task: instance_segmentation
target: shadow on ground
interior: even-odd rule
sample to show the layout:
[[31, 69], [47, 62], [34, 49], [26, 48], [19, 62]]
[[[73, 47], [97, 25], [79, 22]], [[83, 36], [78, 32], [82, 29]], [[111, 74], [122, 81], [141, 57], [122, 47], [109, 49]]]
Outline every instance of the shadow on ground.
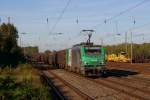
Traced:
[[108, 69], [106, 76], [109, 77], [113, 76], [116, 77], [127, 77], [127, 76], [139, 74], [140, 73], [132, 71], [122, 70], [114, 69], [110, 69], [109, 71]]
[[87, 78], [94, 78], [95, 79], [101, 77], [102, 78], [115, 77], [127, 77], [131, 75], [136, 75], [140, 73], [137, 72], [124, 70], [114, 69], [110, 69], [106, 71], [106, 73], [100, 76], [90, 76]]

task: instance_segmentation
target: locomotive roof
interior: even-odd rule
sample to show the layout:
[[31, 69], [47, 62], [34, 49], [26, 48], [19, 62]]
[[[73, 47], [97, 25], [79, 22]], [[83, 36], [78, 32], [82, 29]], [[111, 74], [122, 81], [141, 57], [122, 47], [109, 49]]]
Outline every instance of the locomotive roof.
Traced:
[[101, 47], [101, 45], [95, 45], [92, 43], [86, 43], [82, 42], [84, 43], [77, 44], [72, 47]]

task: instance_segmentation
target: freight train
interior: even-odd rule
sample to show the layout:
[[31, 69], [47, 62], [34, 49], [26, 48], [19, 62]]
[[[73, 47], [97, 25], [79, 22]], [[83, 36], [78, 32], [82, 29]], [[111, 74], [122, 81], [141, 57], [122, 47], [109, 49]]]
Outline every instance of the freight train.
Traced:
[[98, 45], [94, 45], [93, 43], [88, 44], [86, 43], [82, 43], [80, 44], [74, 45], [73, 47], [68, 49], [52, 52], [49, 54], [48, 55], [42, 54], [37, 55], [36, 58], [38, 59], [37, 61], [43, 62], [49, 64], [53, 66], [57, 66], [59, 68], [65, 69], [69, 71], [75, 72], [81, 74], [85, 76], [95, 76], [104, 75], [106, 72], [106, 65], [105, 50], [102, 46]]

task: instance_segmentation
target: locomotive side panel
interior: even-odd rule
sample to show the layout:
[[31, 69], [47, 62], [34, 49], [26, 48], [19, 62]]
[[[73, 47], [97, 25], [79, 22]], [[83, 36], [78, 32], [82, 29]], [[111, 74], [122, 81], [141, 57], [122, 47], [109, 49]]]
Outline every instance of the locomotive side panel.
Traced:
[[72, 48], [68, 49], [66, 49], [66, 64], [65, 69], [70, 70], [71, 72], [72, 60]]
[[81, 56], [80, 58], [80, 48], [78, 47], [74, 48], [72, 50], [72, 61], [71, 70], [75, 72], [80, 73], [80, 69], [81, 65], [80, 60]]

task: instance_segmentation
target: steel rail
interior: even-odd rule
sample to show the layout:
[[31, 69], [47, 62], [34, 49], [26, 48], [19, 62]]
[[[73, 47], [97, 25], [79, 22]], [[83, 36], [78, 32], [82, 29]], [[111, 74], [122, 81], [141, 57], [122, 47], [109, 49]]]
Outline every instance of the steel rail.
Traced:
[[[82, 76], [75, 73], [69, 72], [68, 71], [65, 72], [71, 73], [77, 76], [76, 77], [84, 78], [83, 78], [103, 86], [102, 85], [109, 88], [120, 92], [135, 98], [134, 97], [141, 100], [145, 100], [146, 98], [141, 96], [137, 94], [133, 94], [134, 93], [128, 92], [128, 91], [124, 91], [124, 90], [118, 87], [114, 87], [114, 85], [110, 85], [112, 83], [105, 80], [102, 80], [101, 81], [100, 80], [98, 81], [98, 80], [95, 80], [90, 78], [87, 78], [87, 77], [82, 77]], [[137, 91], [135, 89], [137, 88], [134, 88], [133, 90]], [[148, 92], [147, 94], [149, 94]], [[143, 90], [144, 91], [144, 90]], [[145, 93], [145, 92], [144, 92]]]
[[80, 90], [69, 83], [63, 79], [59, 77], [59, 76], [54, 73], [50, 71], [48, 72], [54, 76], [54, 77], [58, 79], [62, 82], [67, 86], [77, 93], [77, 94], [86, 100], [94, 100], [96, 99], [86, 94]]
[[48, 87], [52, 88], [61, 100], [66, 100], [66, 97], [56, 88], [46, 75], [42, 72], [41, 71], [41, 75], [40, 75], [42, 80], [48, 85]]

